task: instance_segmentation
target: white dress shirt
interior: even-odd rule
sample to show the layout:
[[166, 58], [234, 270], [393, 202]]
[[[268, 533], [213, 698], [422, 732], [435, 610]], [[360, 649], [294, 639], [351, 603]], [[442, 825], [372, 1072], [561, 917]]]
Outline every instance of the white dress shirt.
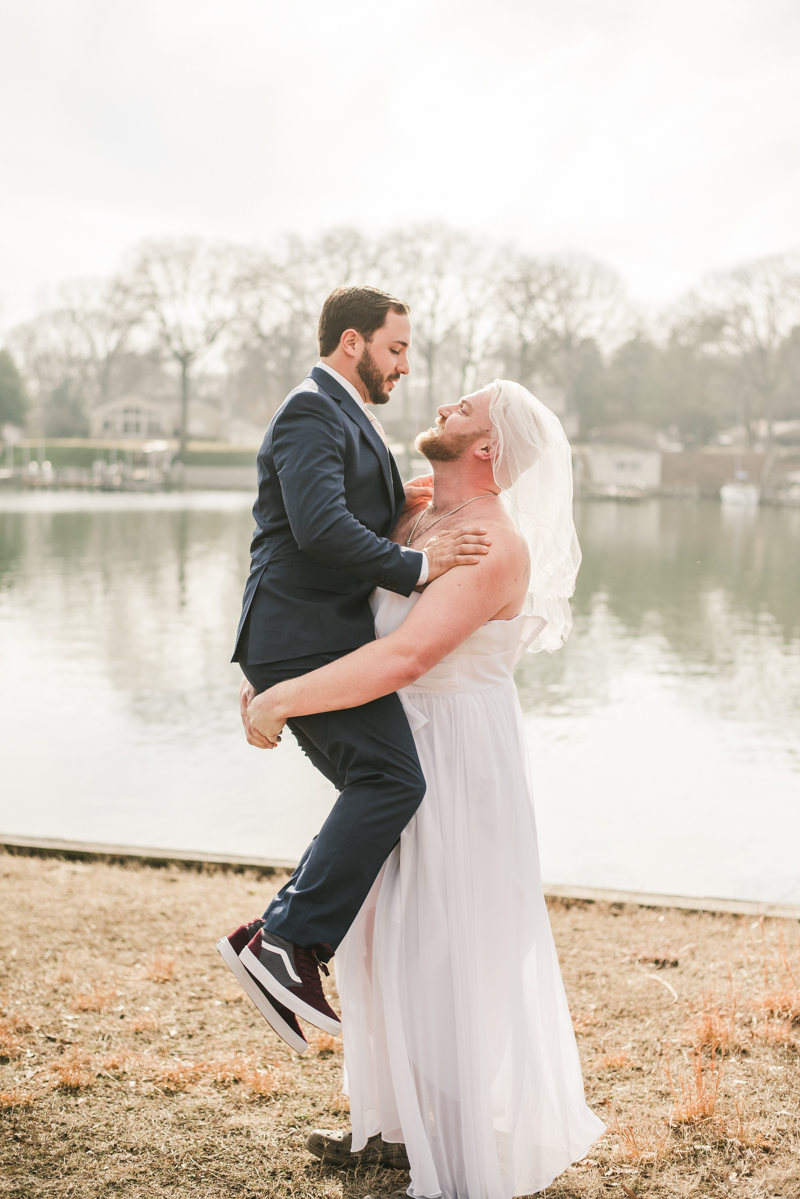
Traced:
[[[345, 378], [331, 367], [319, 360], [316, 365], [330, 374], [347, 392], [365, 414], [369, 417], [365, 402], [355, 387]], [[423, 561], [417, 585], [423, 585], [427, 582], [429, 569], [428, 557], [424, 550], [412, 550], [407, 547], [400, 547], [403, 552], [421, 553]]]

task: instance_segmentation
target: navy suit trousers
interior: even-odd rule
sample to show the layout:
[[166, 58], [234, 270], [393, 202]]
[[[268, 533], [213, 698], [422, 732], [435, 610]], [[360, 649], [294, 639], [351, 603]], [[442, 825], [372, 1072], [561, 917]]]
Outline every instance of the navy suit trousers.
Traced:
[[[331, 812], [287, 884], [276, 895], [264, 915], [266, 929], [300, 946], [336, 949], [353, 922], [391, 850], [422, 801], [426, 786], [408, 721], [398, 696], [393, 693], [356, 708], [292, 718], [287, 724], [312, 764], [340, 790]], [[240, 666], [251, 684], [259, 692], [280, 681], [307, 673], [343, 655], [335, 652], [285, 661]]]

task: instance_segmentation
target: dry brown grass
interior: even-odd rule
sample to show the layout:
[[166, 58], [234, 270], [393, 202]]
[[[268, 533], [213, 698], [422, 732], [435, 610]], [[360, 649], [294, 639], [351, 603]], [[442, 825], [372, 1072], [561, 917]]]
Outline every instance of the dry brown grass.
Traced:
[[760, 1007], [769, 1014], [793, 1022], [800, 1023], [800, 991], [792, 985], [790, 986], [776, 987], [766, 992], [760, 1002]]
[[628, 1162], [644, 1163], [651, 1160], [655, 1167], [659, 1159], [665, 1157], [671, 1140], [670, 1130], [663, 1123], [650, 1120], [634, 1119], [621, 1125], [619, 1119], [619, 1114], [615, 1111], [612, 1118], [611, 1130], [618, 1139], [617, 1147], [621, 1157]]
[[155, 1032], [159, 1027], [158, 1022], [152, 1017], [146, 1014], [142, 1014], [133, 1018], [129, 1026], [130, 1030], [133, 1034], [142, 1034]]
[[23, 1048], [23, 1043], [20, 1035], [31, 1030], [31, 1024], [27, 1019], [14, 1012], [8, 1011], [0, 1017], [0, 1061], [9, 1061], [19, 1056]]
[[665, 1068], [674, 1103], [671, 1118], [672, 1124], [697, 1124], [711, 1119], [716, 1111], [723, 1068], [721, 1064], [713, 1055], [710, 1061], [705, 1060], [700, 1047], [695, 1047], [692, 1054], [691, 1069], [688, 1077], [678, 1076], [674, 1081], [668, 1057], [665, 1062]]
[[69, 1004], [71, 1010], [81, 1012], [100, 1011], [110, 1006], [120, 994], [116, 988], [108, 984], [97, 982], [91, 990], [75, 995]]
[[576, 1034], [583, 1032], [600, 1024], [599, 1018], [591, 1011], [588, 1012], [580, 1011], [572, 1015], [573, 1028]]
[[732, 1051], [741, 1047], [742, 1042], [737, 1021], [737, 1008], [739, 1004], [739, 994], [733, 992], [732, 984], [729, 984], [729, 996], [727, 1004], [719, 1005], [715, 986], [701, 995], [701, 1010], [690, 1023], [688, 1041], [698, 1050], [708, 1049], [712, 1055], [724, 1056]]
[[342, 1052], [343, 1046], [342, 1039], [320, 1031], [315, 1031], [308, 1036], [309, 1047], [319, 1055], [323, 1057]]
[[[681, 951], [662, 945], [655, 947], [651, 945], [635, 948], [631, 948], [628, 952], [628, 960], [637, 964], [654, 966], [658, 969], [675, 968], [680, 965]], [[684, 949], [695, 948], [688, 946]]]
[[8, 1019], [0, 1019], [0, 1061], [5, 1060], [9, 1060], [18, 1056], [21, 1051], [21, 1042], [19, 1038], [15, 1033], [14, 1027]]
[[[0, 1187], [18, 1199], [109, 1199], [220, 1199], [353, 1199], [406, 1187], [407, 1176], [387, 1171], [335, 1172], [306, 1154], [304, 1139], [312, 1127], [348, 1127], [349, 1101], [342, 1091], [341, 1041], [306, 1027], [311, 1049], [300, 1059], [278, 1041], [236, 986], [213, 946], [219, 935], [258, 914], [281, 879], [261, 880], [254, 875], [131, 868], [0, 855], [0, 1026], [13, 1053], [0, 1066]], [[796, 925], [781, 938], [780, 923], [557, 901], [549, 909], [580, 1050], [588, 1100], [609, 1125], [609, 1133], [546, 1190], [547, 1199], [603, 1199], [630, 1194], [648, 1199], [800, 1197], [800, 1057], [792, 985], [796, 978]], [[31, 911], [59, 910], [58, 937], [31, 921]]]
[[620, 1052], [603, 1055], [595, 1059], [594, 1068], [599, 1072], [624, 1070], [630, 1068], [631, 1064], [629, 1055], [625, 1052]]
[[173, 980], [175, 969], [176, 959], [160, 952], [153, 959], [143, 972], [142, 978], [158, 983], [167, 983]]
[[787, 949], [785, 928], [780, 927], [777, 946], [771, 951], [766, 938], [765, 922], [760, 920], [761, 938], [763, 986], [763, 992], [756, 1006], [771, 1015], [800, 1023], [800, 941], [791, 952]]
[[32, 1106], [33, 1102], [33, 1096], [23, 1093], [17, 1089], [0, 1092], [0, 1109], [26, 1108]]
[[155, 1054], [122, 1051], [94, 1061], [95, 1073], [117, 1078], [131, 1085], [151, 1084], [171, 1094], [212, 1086], [227, 1088], [240, 1085], [248, 1098], [264, 1098], [285, 1090], [288, 1085], [286, 1071], [280, 1066], [265, 1063], [254, 1055], [234, 1054], [226, 1058], [206, 1060], [165, 1059]]
[[240, 1083], [250, 1097], [262, 1097], [274, 1094], [286, 1086], [286, 1073], [278, 1066], [264, 1064], [252, 1056], [236, 1055], [221, 1059], [205, 1060], [164, 1060], [155, 1055], [139, 1054], [112, 1055], [101, 1064], [103, 1070], [112, 1075], [122, 1075], [137, 1083], [151, 1083], [171, 1094], [205, 1086], [231, 1087]]
[[51, 1072], [55, 1076], [51, 1086], [67, 1091], [76, 1091], [92, 1086], [96, 1076], [86, 1055], [77, 1050], [73, 1050], [48, 1066]]
[[798, 1048], [798, 1038], [791, 1024], [779, 1019], [765, 1020], [763, 1024], [756, 1025], [751, 1030], [751, 1035], [755, 1038], [760, 1039], [777, 1046], [782, 1046], [786, 1048]]
[[50, 984], [55, 986], [71, 984], [74, 980], [73, 972], [65, 965], [62, 965], [60, 969], [48, 980]]

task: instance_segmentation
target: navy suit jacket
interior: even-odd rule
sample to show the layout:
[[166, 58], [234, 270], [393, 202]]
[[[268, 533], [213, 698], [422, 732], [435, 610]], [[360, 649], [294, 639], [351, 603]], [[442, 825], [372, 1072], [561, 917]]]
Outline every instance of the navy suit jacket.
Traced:
[[422, 570], [422, 554], [405, 551], [387, 539], [396, 525], [404, 505], [404, 490], [394, 459], [359, 405], [329, 373], [315, 366], [306, 380], [287, 397], [270, 423], [257, 458], [258, 497], [253, 510], [256, 526], [251, 546], [251, 567], [245, 590], [233, 661], [239, 661], [241, 634], [249, 612], [247, 664], [275, 662], [328, 651], [348, 651], [375, 639], [369, 596], [376, 585], [410, 596]]

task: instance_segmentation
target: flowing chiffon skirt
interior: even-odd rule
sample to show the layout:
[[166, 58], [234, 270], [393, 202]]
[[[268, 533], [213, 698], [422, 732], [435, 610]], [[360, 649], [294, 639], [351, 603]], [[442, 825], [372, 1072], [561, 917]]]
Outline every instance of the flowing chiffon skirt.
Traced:
[[[519, 618], [488, 623], [414, 686], [401, 693], [427, 783], [426, 797], [391, 855], [334, 960], [343, 1016], [346, 1087], [350, 1096], [354, 1152], [379, 1130], [386, 1141], [405, 1142], [411, 1166], [410, 1196], [452, 1199], [503, 1199], [536, 1193], [585, 1153], [605, 1127], [586, 1105], [577, 1049], [543, 895], [522, 717], [511, 671], [522, 651], [539, 630], [533, 618]], [[374, 606], [379, 637], [397, 627], [414, 601], [378, 590]]]

